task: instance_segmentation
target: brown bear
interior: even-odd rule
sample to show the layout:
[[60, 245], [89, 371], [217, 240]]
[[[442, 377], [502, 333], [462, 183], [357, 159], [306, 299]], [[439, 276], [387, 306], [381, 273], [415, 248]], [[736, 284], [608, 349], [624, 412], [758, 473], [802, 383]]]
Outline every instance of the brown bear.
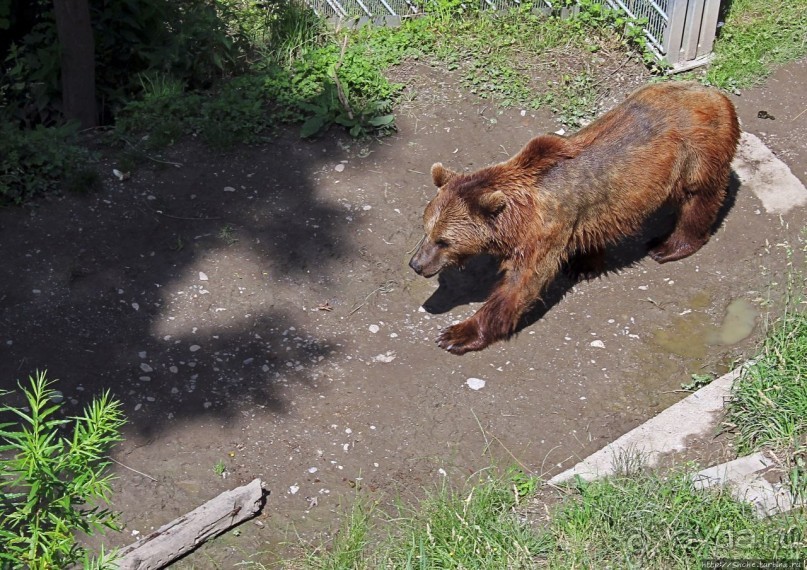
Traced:
[[676, 211], [676, 222], [670, 234], [649, 248], [649, 255], [659, 263], [682, 259], [698, 251], [708, 240], [727, 192], [731, 164], [741, 132], [731, 100], [718, 91], [692, 82], [667, 82], [640, 87], [618, 106], [569, 138], [548, 134], [531, 139], [521, 151], [507, 161], [469, 173], [456, 173], [436, 163], [430, 171], [438, 192], [424, 210], [425, 236], [410, 262], [411, 269], [427, 278], [476, 254], [487, 253], [500, 258], [503, 275], [482, 307], [471, 317], [442, 331], [436, 343], [454, 355], [479, 350], [514, 333], [523, 315], [531, 308], [565, 262], [573, 256], [582, 256], [582, 267], [597, 268], [608, 245], [637, 232], [653, 213], [666, 206]]

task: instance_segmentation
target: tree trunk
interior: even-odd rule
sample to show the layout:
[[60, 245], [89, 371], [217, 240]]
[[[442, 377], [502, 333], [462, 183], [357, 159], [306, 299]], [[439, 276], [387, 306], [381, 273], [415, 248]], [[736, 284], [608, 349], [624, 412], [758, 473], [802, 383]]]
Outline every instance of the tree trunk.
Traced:
[[63, 111], [66, 120], [78, 120], [82, 128], [89, 128], [97, 125], [98, 119], [95, 95], [95, 68], [94, 41], [90, 18], [89, 0], [54, 0], [54, 11], [61, 52], [61, 68]]

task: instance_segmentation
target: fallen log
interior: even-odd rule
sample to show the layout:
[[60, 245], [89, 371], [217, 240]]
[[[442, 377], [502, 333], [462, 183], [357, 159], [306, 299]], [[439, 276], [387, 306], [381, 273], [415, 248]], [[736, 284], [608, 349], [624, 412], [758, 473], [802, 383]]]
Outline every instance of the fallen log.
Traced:
[[173, 561], [193, 550], [206, 541], [259, 514], [264, 505], [268, 491], [263, 489], [261, 479], [255, 479], [249, 484], [224, 492], [191, 512], [176, 519], [119, 551], [116, 563], [119, 570], [156, 570], [164, 568]]

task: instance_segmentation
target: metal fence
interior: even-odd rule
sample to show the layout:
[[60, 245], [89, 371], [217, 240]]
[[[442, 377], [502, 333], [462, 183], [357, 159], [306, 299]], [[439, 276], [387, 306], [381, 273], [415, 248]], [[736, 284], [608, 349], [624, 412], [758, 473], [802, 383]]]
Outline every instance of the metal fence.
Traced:
[[[691, 68], [706, 62], [711, 54], [717, 28], [720, 0], [594, 0], [613, 9], [621, 10], [632, 17], [646, 20], [644, 31], [651, 49], [677, 71]], [[420, 12], [417, 3], [411, 0], [307, 0], [308, 4], [320, 15], [330, 18], [349, 19], [361, 24], [368, 21], [391, 24], [400, 21], [400, 17], [414, 15]], [[495, 9], [505, 9], [520, 5], [521, 0], [470, 0], [480, 2], [483, 7]], [[537, 0], [546, 12], [558, 12], [559, 0]]]

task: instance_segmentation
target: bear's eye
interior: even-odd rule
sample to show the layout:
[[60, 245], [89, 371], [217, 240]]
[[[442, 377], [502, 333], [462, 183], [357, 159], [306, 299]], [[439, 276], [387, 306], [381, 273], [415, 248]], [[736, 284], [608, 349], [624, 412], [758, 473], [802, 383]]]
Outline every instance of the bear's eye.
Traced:
[[446, 248], [449, 247], [449, 242], [446, 240], [441, 238], [441, 239], [436, 240], [435, 243], [438, 247], [442, 248]]

